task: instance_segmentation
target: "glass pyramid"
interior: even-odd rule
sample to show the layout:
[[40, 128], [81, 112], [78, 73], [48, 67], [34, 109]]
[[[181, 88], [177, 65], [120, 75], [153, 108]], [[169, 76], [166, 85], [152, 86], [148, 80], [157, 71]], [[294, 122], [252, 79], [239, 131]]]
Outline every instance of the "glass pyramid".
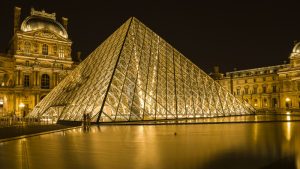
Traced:
[[169, 119], [194, 118], [239, 115], [252, 114], [256, 110], [248, 104], [237, 99], [217, 83], [199, 68], [168, 43], [134, 17], [128, 20], [108, 38], [81, 63], [56, 87], [40, 102], [28, 116], [41, 118], [48, 117], [63, 121], [81, 121], [84, 113], [89, 113], [92, 118], [92, 122], [118, 122]]

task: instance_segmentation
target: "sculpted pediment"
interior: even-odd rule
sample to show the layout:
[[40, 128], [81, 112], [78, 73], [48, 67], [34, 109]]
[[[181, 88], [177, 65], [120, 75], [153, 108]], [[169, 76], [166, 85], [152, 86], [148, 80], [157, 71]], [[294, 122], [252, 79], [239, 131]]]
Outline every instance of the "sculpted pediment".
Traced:
[[50, 39], [61, 40], [65, 40], [67, 39], [63, 38], [55, 33], [47, 30], [40, 30], [38, 31], [27, 32], [24, 34], [30, 35], [36, 37], [46, 38]]
[[35, 32], [34, 35], [34, 36], [46, 38], [54, 39], [58, 39], [58, 37], [53, 33], [45, 31], [37, 31], [39, 32]]

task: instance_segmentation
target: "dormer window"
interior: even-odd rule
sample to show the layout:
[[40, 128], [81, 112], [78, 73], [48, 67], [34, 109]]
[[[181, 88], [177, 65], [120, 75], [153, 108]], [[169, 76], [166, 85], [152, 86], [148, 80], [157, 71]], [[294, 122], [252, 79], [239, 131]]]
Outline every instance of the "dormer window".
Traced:
[[42, 54], [44, 55], [48, 55], [48, 45], [47, 44], [43, 44], [42, 47]]

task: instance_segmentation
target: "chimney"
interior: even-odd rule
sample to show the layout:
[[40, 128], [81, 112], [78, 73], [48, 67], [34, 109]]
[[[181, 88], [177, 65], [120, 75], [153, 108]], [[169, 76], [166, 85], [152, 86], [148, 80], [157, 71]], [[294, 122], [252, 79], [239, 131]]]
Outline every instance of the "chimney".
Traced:
[[80, 63], [82, 61], [81, 56], [81, 52], [79, 50], [77, 53], [77, 58]]
[[18, 31], [20, 28], [19, 23], [20, 25], [20, 18], [21, 12], [21, 8], [17, 7], [15, 7], [14, 10], [14, 32], [15, 34], [17, 30]]
[[219, 73], [219, 66], [215, 66], [213, 67], [214, 73], [218, 74], [216, 73]]
[[68, 18], [62, 17], [62, 24], [63, 26], [66, 30], [67, 31], [68, 22]]

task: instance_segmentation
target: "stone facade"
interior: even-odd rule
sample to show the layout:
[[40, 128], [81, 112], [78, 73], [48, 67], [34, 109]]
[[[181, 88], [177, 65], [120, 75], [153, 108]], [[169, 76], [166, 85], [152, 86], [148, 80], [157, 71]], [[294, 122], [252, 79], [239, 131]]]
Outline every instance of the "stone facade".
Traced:
[[8, 51], [4, 54], [0, 54], [0, 116], [16, 115], [20, 117], [25, 115], [32, 110], [34, 106], [74, 68], [74, 64], [71, 57], [71, 49], [72, 41], [68, 38], [67, 27], [67, 18], [62, 17], [62, 25], [57, 21], [55, 13], [50, 14], [43, 11], [37, 11], [32, 8], [31, 10], [31, 14], [20, 23], [21, 8], [15, 7], [14, 14], [14, 33], [9, 45]]
[[256, 108], [257, 110], [273, 112], [283, 112], [300, 111], [300, 43], [297, 43], [294, 47], [290, 55], [289, 59], [289, 63], [284, 64], [280, 65], [257, 68], [251, 69], [234, 71], [223, 74], [219, 72], [218, 67], [215, 67], [214, 72], [210, 75], [217, 81], [225, 88], [237, 97], [246, 101]]

